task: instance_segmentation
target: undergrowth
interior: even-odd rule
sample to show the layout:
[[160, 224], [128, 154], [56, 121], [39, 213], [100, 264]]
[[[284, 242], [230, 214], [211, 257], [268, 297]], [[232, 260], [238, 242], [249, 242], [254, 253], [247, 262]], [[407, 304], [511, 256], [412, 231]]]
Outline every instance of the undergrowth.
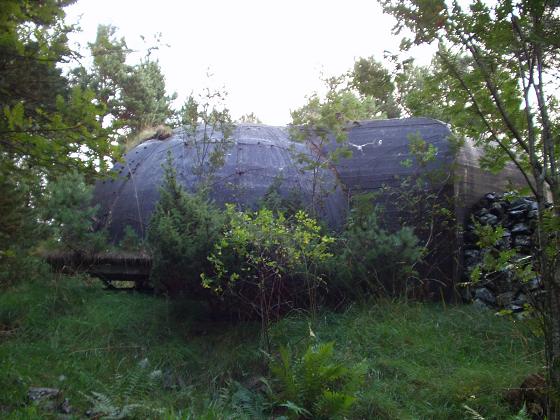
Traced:
[[272, 368], [261, 350], [259, 325], [251, 322], [237, 323], [209, 319], [207, 309], [201, 304], [133, 293], [104, 291], [98, 282], [83, 278], [54, 277], [40, 282], [23, 282], [0, 293], [0, 418], [48, 418], [42, 407], [30, 404], [27, 398], [28, 387], [53, 387], [61, 390], [72, 406], [71, 417], [80, 418], [87, 412], [110, 418], [194, 418], [211, 419], [234, 418], [266, 418], [283, 415], [304, 417], [322, 406], [295, 400], [282, 386], [281, 370], [291, 373], [283, 378], [306, 377], [299, 367], [311, 351], [322, 349], [326, 366], [336, 367], [332, 378], [340, 378], [359, 367], [359, 381], [353, 381], [351, 392], [334, 386], [317, 391], [316, 395], [337, 391], [354, 401], [339, 412], [348, 418], [427, 419], [472, 418], [465, 405], [485, 418], [510, 418], [513, 414], [503, 399], [506, 389], [520, 385], [525, 376], [538, 371], [542, 365], [541, 345], [523, 322], [496, 317], [489, 312], [466, 306], [382, 302], [353, 307], [343, 313], [322, 312], [312, 322], [305, 313], [295, 313], [274, 324], [270, 330]]

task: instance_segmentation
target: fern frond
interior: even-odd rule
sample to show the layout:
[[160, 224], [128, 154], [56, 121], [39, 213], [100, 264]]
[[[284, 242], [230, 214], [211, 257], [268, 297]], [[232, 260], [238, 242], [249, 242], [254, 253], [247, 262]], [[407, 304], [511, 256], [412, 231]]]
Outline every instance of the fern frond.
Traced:
[[531, 417], [528, 413], [525, 405], [523, 405], [523, 406], [518, 413], [512, 416], [509, 420], [529, 420], [532, 418]]
[[292, 357], [290, 349], [287, 347], [281, 347], [279, 351], [280, 357], [280, 362], [271, 362], [270, 368], [272, 373], [280, 384], [280, 387], [283, 391], [281, 397], [286, 400], [292, 400], [297, 398], [298, 394], [298, 389], [292, 366]]
[[279, 387], [274, 396], [279, 406], [288, 410], [291, 417], [330, 418], [341, 415], [346, 415], [356, 399], [355, 393], [363, 383], [367, 369], [364, 363], [349, 367], [345, 366], [336, 360], [334, 353], [334, 343], [331, 342], [308, 347], [303, 356], [294, 358], [288, 348], [281, 348], [278, 360], [271, 360], [271, 371], [274, 380], [271, 385]]
[[302, 407], [301, 407], [290, 401], [288, 401], [285, 403], [280, 405], [280, 406], [285, 408], [291, 413], [297, 416], [298, 417], [310, 417], [313, 415], [309, 411]]
[[324, 418], [330, 418], [347, 415], [352, 405], [356, 400], [356, 398], [352, 396], [338, 392], [328, 390], [323, 392], [323, 394], [315, 405], [314, 410], [317, 416]]

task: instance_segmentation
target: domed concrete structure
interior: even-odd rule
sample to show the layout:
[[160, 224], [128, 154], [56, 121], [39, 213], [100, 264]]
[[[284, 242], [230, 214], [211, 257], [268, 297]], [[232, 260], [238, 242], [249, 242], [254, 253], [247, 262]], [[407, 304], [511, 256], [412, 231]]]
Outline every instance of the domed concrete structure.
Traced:
[[[468, 141], [458, 147], [451, 139], [451, 132], [446, 124], [429, 118], [398, 119], [355, 122], [348, 130], [348, 147], [353, 151], [352, 156], [328, 165], [327, 154], [337, 146], [332, 142], [326, 145], [311, 137], [305, 144], [292, 141], [287, 128], [252, 124], [239, 124], [233, 132], [221, 166], [217, 168], [210, 186], [210, 197], [219, 205], [231, 202], [248, 209], [255, 208], [273, 185], [282, 197], [296, 197], [305, 209], [316, 209], [316, 214], [332, 227], [340, 227], [345, 222], [349, 199], [353, 195], [365, 192], [381, 192], [386, 187], [398, 188], [405, 179], [417, 180], [422, 175], [434, 171], [439, 172], [439, 181], [426, 186], [425, 192], [446, 206], [453, 214], [457, 223], [454, 227], [436, 225], [428, 238], [420, 237], [423, 243], [437, 235], [439, 246], [431, 251], [431, 266], [423, 275], [450, 290], [458, 280], [461, 264], [462, 224], [469, 208], [489, 191], [503, 192], [512, 185], [523, 185], [523, 177], [510, 165], [497, 176], [483, 171], [478, 162], [483, 152]], [[116, 164], [112, 170], [114, 177], [98, 182], [94, 194], [94, 203], [99, 205], [100, 227], [107, 228], [112, 242], [118, 242], [126, 226], [130, 226], [144, 237], [152, 213], [157, 203], [164, 176], [163, 166], [168, 156], [172, 157], [178, 180], [188, 191], [194, 191], [202, 180], [196, 168], [207, 168], [209, 154], [220, 142], [220, 134], [212, 133], [211, 140], [200, 150], [204, 131], [198, 130], [194, 140], [179, 129], [170, 137], [163, 140], [151, 139], [137, 146], [126, 154], [122, 163]], [[149, 272], [150, 256], [128, 256], [124, 262], [105, 256], [96, 256], [94, 261], [87, 262], [92, 273], [108, 279], [145, 279]], [[403, 211], [386, 195], [380, 194], [376, 200], [385, 205], [385, 218], [398, 227], [401, 219], [392, 216]], [[418, 139], [430, 152], [433, 158], [421, 165], [409, 146]], [[324, 167], [315, 173], [302, 170], [301, 157], [314, 160], [323, 159]], [[415, 227], [424, 223], [421, 213], [407, 223]]]
[[[321, 193], [313, 189], [314, 177], [312, 173], [302, 170], [297, 161], [298, 156], [312, 157], [305, 144], [292, 142], [286, 128], [251, 124], [241, 124], [236, 127], [228, 141], [229, 145], [223, 152], [223, 165], [217, 165], [210, 182], [210, 198], [218, 204], [235, 203], [246, 209], [255, 209], [268, 191], [274, 187], [282, 197], [296, 199], [308, 210], [315, 208], [320, 216], [331, 226], [340, 226], [344, 220], [346, 201], [334, 174], [327, 170], [320, 171]], [[159, 191], [164, 179], [164, 165], [170, 155], [177, 174], [177, 181], [188, 191], [194, 191], [204, 177], [199, 173], [209, 170], [211, 152], [221, 143], [220, 133], [213, 133], [209, 141], [203, 142], [205, 133], [200, 128], [196, 134], [196, 141], [179, 128], [172, 136], [163, 140], [152, 139], [140, 144], [125, 155], [122, 163], [116, 163], [112, 171], [117, 176], [98, 182], [94, 192], [94, 202], [100, 206], [99, 215], [101, 226], [106, 227], [112, 240], [117, 241], [121, 236], [126, 226], [130, 226], [143, 237], [159, 197]]]

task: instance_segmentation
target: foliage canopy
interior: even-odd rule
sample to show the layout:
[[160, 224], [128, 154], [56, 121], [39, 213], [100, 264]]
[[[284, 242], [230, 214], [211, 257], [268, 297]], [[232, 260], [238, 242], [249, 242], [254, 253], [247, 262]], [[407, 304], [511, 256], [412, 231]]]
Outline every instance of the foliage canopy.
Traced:
[[103, 106], [96, 101], [94, 92], [71, 83], [62, 72], [60, 65], [69, 62], [75, 55], [68, 46], [68, 34], [75, 29], [64, 23], [65, 14], [63, 8], [74, 2], [49, 0], [38, 2], [2, 1], [0, 23], [0, 134], [0, 187], [2, 191], [0, 206], [4, 211], [0, 215], [0, 263], [3, 267], [17, 256], [21, 256], [40, 240], [37, 209], [46, 184], [66, 173], [76, 171], [84, 173], [89, 181], [105, 168], [105, 163], [116, 155], [115, 147], [106, 140], [110, 131], [103, 127], [99, 119], [104, 111]]

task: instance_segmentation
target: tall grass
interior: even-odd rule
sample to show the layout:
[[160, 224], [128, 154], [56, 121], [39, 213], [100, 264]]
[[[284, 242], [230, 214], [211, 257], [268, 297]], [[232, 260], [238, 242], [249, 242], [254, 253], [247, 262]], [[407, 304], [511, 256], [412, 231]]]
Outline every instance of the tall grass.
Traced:
[[[444, 419], [465, 417], [464, 403], [489, 418], [506, 418], [512, 413], [502, 397], [508, 388], [518, 386], [525, 376], [540, 369], [542, 361], [539, 340], [532, 335], [528, 327], [517, 322], [496, 317], [490, 311], [481, 311], [471, 306], [457, 306], [446, 309], [439, 305], [386, 302], [367, 306], [356, 307], [343, 314], [326, 313], [313, 332], [320, 341], [336, 341], [338, 354], [347, 364], [366, 363], [368, 367], [368, 380], [354, 414], [358, 418], [411, 418]], [[276, 339], [280, 341], [296, 339], [288, 331], [302, 327], [299, 319], [294, 326], [288, 318], [277, 325], [278, 331]]]
[[[83, 278], [53, 277], [41, 282], [23, 283], [0, 294], [0, 418], [44, 418], [47, 413], [27, 402], [27, 392], [30, 386], [58, 387], [69, 399], [77, 418], [101, 405], [100, 398], [117, 410], [131, 410], [131, 417], [174, 418], [253, 418], [270, 416], [273, 410], [266, 400], [261, 377], [271, 377], [259, 344], [259, 326], [253, 323], [233, 323], [211, 319], [204, 305], [187, 301], [172, 301], [142, 294], [107, 292], [97, 282]], [[271, 338], [275, 349], [289, 345], [294, 352], [304, 353], [311, 339], [322, 343], [335, 342], [334, 354], [338, 361], [347, 366], [362, 364], [366, 367], [366, 379], [349, 414], [349, 418], [446, 418], [467, 418], [464, 403], [487, 418], [506, 418], [512, 413], [502, 397], [507, 388], [518, 385], [527, 374], [538, 371], [542, 363], [539, 339], [532, 337], [526, 325], [466, 306], [444, 307], [438, 305], [383, 302], [353, 308], [343, 313], [322, 312], [313, 325], [305, 314], [288, 316], [271, 327]]]

